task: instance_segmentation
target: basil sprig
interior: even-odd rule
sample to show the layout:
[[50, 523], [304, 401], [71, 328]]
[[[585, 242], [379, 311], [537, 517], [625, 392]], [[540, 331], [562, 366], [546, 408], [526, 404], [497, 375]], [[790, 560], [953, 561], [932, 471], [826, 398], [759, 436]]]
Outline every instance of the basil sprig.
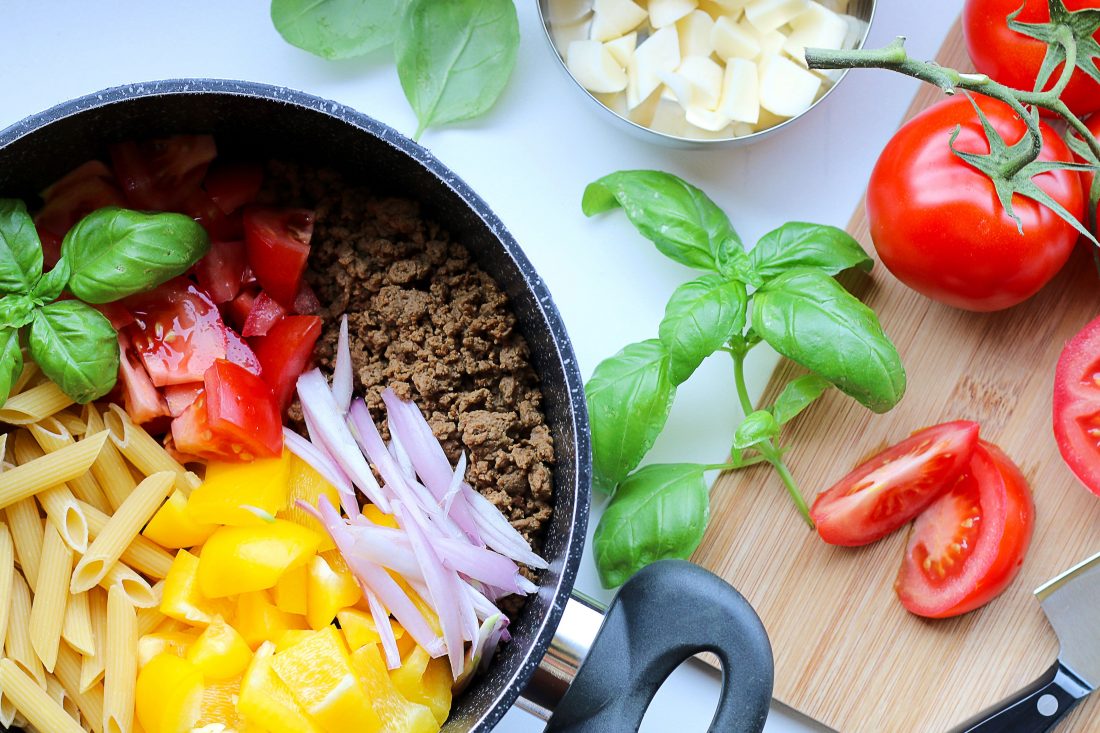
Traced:
[[[725, 213], [701, 190], [670, 174], [657, 171], [620, 171], [588, 185], [581, 206], [589, 217], [620, 206], [636, 229], [670, 259], [706, 273], [676, 289], [669, 300], [656, 338], [631, 344], [598, 365], [585, 388], [592, 429], [594, 486], [612, 496], [594, 536], [594, 551], [602, 582], [609, 588], [620, 584], [639, 568], [658, 559], [689, 556], [700, 543], [709, 515], [704, 470], [737, 468], [766, 461], [775, 467], [807, 523], [808, 509], [783, 460], [779, 439], [783, 426], [834, 386], [877, 413], [891, 409], [905, 393], [905, 373], [896, 349], [882, 329], [876, 315], [832, 278], [849, 267], [870, 271], [873, 262], [855, 239], [837, 227], [791, 222], [765, 235], [748, 254]], [[744, 415], [731, 440], [731, 461], [721, 465], [655, 464], [636, 470], [664, 427], [678, 388], [706, 358], [719, 350], [733, 357], [735, 389]], [[745, 355], [762, 341], [810, 372], [789, 382], [772, 405], [754, 410], [744, 379]]]
[[[0, 198], [0, 406], [5, 402], [24, 365], [24, 346], [43, 373], [78, 403], [86, 403], [107, 394], [116, 384], [120, 356], [116, 332], [106, 317], [86, 303], [103, 304], [153, 288], [186, 271], [209, 250], [209, 240], [203, 228], [189, 217], [171, 213], [150, 214], [112, 207], [97, 210], [78, 222], [63, 239], [62, 256], [53, 269], [44, 273], [41, 243], [24, 202]], [[66, 289], [80, 300], [57, 300]]]

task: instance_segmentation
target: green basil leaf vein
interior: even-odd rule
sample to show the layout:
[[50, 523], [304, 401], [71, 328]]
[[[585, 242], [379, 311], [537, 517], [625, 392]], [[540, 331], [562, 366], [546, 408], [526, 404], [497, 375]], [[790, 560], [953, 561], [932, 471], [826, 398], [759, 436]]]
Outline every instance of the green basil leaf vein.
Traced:
[[30, 329], [29, 347], [32, 358], [37, 362], [42, 372], [78, 403], [83, 404], [103, 396], [112, 389], [116, 382], [120, 357], [117, 335], [107, 318], [86, 303], [74, 300], [65, 300], [50, 304], [36, 310]]
[[796, 267], [814, 267], [832, 276], [854, 266], [868, 272], [873, 268], [873, 261], [857, 241], [844, 230], [831, 226], [800, 222], [790, 222], [763, 236], [749, 254], [752, 270], [766, 281]]
[[821, 396], [831, 385], [829, 381], [816, 374], [808, 374], [799, 377], [788, 383], [777, 398], [771, 410], [777, 423], [783, 425], [791, 420]]
[[19, 377], [24, 367], [24, 361], [19, 341], [19, 331], [14, 328], [0, 328], [0, 407], [5, 403], [15, 382]]
[[290, 44], [326, 59], [345, 59], [362, 55], [391, 43], [395, 38], [407, 0], [272, 0], [270, 11], [272, 21], [277, 31]]
[[736, 429], [733, 442], [733, 448], [740, 450], [745, 449], [778, 436], [780, 431], [780, 425], [768, 410], [758, 410], [747, 415]]
[[659, 327], [659, 338], [666, 347], [670, 356], [672, 381], [676, 384], [684, 382], [707, 356], [711, 354], [744, 328], [746, 317], [747, 295], [745, 285], [739, 281], [726, 279], [716, 274], [708, 274], [680, 286], [673, 294], [667, 304], [664, 317]]
[[32, 219], [22, 201], [15, 199], [0, 199], [0, 294], [14, 293], [19, 294], [28, 294], [42, 273], [43, 259], [41, 244]]

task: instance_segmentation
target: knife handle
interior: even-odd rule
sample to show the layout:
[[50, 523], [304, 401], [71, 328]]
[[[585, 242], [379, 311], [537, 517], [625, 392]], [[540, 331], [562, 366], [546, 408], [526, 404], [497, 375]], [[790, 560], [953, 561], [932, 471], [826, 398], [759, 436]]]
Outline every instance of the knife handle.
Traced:
[[1033, 683], [1013, 696], [984, 711], [955, 729], [951, 733], [1040, 733], [1052, 730], [1063, 717], [1083, 698], [1092, 691], [1087, 685], [1059, 662], [1057, 662]]

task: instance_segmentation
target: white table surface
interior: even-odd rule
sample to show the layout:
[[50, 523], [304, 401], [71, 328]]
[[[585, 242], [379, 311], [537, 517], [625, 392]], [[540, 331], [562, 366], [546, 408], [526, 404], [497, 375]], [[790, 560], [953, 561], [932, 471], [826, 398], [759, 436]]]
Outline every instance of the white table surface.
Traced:
[[[655, 336], [666, 298], [691, 272], [659, 255], [619, 214], [587, 221], [578, 207], [584, 186], [601, 175], [624, 168], [652, 168], [672, 171], [706, 190], [726, 211], [747, 243], [789, 219], [845, 225], [860, 197], [878, 152], [899, 123], [917, 83], [880, 71], [853, 72], [828, 100], [791, 128], [754, 146], [701, 152], [666, 149], [627, 137], [600, 118], [564, 75], [546, 43], [534, 0], [518, 0], [522, 40], [515, 75], [496, 107], [483, 119], [427, 131], [421, 141], [487, 200], [522, 245], [551, 290], [573, 340], [583, 375], [587, 378], [597, 363], [626, 343]], [[408, 135], [415, 131], [416, 121], [402, 94], [388, 49], [357, 60], [329, 63], [285, 44], [272, 27], [264, 0], [5, 0], [0, 30], [0, 128], [67, 99], [119, 84], [177, 77], [212, 77], [251, 80], [296, 88], [355, 107]], [[728, 360], [713, 357], [680, 391], [666, 430], [651, 453], [651, 460], [721, 461], [739, 417]], [[961, 0], [880, 0], [869, 43], [878, 46], [903, 33], [913, 56], [932, 58], [961, 6]], [[643, 725], [642, 731], [705, 731], [717, 700], [717, 684], [710, 672], [685, 665], [662, 688]], [[776, 704], [765, 728], [770, 733], [825, 730]], [[496, 730], [508, 733], [542, 730], [541, 722], [519, 710], [512, 710]], [[760, 353], [750, 367], [750, 390], [759, 394], [774, 363], [774, 356]], [[607, 599], [586, 553], [577, 586], [586, 593]], [[593, 527], [601, 507], [596, 500]]]

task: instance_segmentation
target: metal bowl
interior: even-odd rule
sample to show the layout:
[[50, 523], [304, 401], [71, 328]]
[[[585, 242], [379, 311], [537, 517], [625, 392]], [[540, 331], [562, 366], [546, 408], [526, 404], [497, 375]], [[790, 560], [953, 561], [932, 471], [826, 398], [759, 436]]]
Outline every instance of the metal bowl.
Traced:
[[[551, 6], [561, 0], [539, 0], [539, 10], [547, 40], [563, 71], [581, 94], [585, 96], [600, 117], [639, 139], [672, 147], [693, 148], [746, 145], [754, 143], [787, 127], [821, 104], [833, 91], [847, 74], [847, 70], [840, 71], [831, 86], [806, 110], [771, 127], [741, 136], [697, 138], [685, 137], [652, 129], [629, 119], [611, 108], [581, 85], [573, 76], [566, 64], [563, 50], [559, 44], [559, 39], [552, 24]], [[875, 12], [876, 0], [849, 0], [847, 14], [862, 20], [867, 24], [854, 48], [862, 48], [866, 40]], [[580, 0], [591, 8], [593, 0]]]

